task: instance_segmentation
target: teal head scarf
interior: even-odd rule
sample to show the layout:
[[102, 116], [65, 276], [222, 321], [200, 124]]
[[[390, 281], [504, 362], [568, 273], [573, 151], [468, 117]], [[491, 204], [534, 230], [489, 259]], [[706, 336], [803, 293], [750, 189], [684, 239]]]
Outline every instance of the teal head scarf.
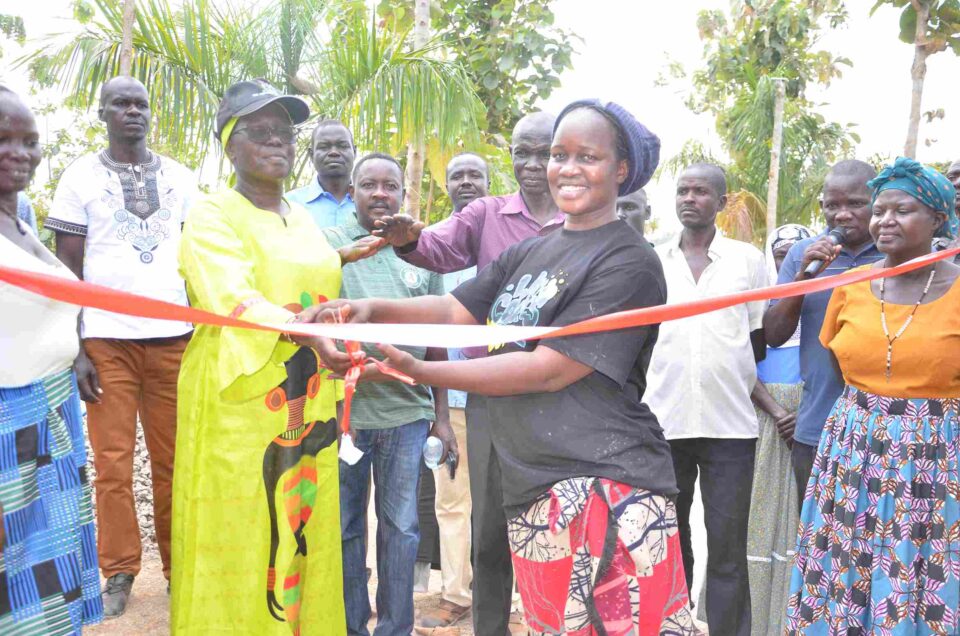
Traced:
[[930, 208], [947, 215], [947, 219], [936, 235], [952, 238], [957, 236], [960, 229], [960, 222], [955, 211], [956, 190], [950, 181], [937, 171], [910, 158], [898, 157], [892, 165], [885, 166], [875, 178], [866, 184], [873, 189], [872, 204], [881, 191], [895, 189], [908, 193]]

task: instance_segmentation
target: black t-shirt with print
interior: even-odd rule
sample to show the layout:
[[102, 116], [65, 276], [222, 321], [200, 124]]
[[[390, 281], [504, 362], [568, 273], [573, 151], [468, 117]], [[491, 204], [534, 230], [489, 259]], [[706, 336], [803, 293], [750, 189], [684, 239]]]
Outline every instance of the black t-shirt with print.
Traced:
[[[487, 398], [493, 443], [501, 466], [504, 504], [509, 517], [520, 513], [556, 482], [576, 476], [605, 477], [669, 497], [677, 492], [670, 450], [655, 416], [641, 400], [646, 386], [645, 375], [658, 332], [658, 325], [504, 345], [490, 349], [494, 355], [546, 346], [595, 369], [592, 373], [558, 392]], [[452, 292], [480, 323], [532, 326], [561, 326], [604, 314], [662, 304], [666, 301], [666, 286], [661, 264], [653, 249], [622, 220], [587, 231], [562, 230], [513, 245], [475, 277]]]

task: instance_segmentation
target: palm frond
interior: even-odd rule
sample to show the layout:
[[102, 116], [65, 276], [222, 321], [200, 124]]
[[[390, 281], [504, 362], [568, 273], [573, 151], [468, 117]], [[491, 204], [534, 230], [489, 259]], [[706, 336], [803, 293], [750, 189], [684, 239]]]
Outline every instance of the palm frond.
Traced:
[[726, 237], [751, 243], [762, 248], [765, 236], [764, 228], [765, 224], [766, 205], [750, 191], [744, 190], [739, 190], [728, 193], [726, 206], [717, 214], [716, 225]]
[[[241, 79], [264, 78], [291, 93], [306, 94], [318, 115], [343, 119], [353, 130], [359, 145], [398, 152], [418, 133], [431, 140], [442, 156], [481, 145], [485, 111], [468, 76], [459, 64], [445, 59], [438, 40], [419, 50], [409, 50], [406, 31], [381, 26], [362, 0], [283, 0], [260, 4], [234, 0], [185, 0], [178, 10], [167, 0], [137, 0], [132, 74], [145, 83], [154, 111], [153, 138], [176, 152], [194, 154], [200, 162], [210, 149], [218, 101], [228, 86]], [[100, 85], [118, 72], [122, 25], [119, 4], [110, 0], [93, 0], [96, 16], [77, 32], [52, 37], [34, 53], [16, 61], [20, 66], [29, 65], [36, 79], [61, 83], [75, 105], [86, 109], [96, 104]]]
[[485, 128], [484, 111], [467, 74], [460, 66], [439, 56], [439, 44], [436, 40], [418, 51], [406, 48], [407, 32], [376, 28], [375, 23], [358, 11], [343, 17], [333, 29], [331, 37], [341, 42], [350, 41], [352, 46], [325, 46], [315, 63], [309, 65], [314, 71], [313, 81], [329, 89], [325, 94], [313, 96], [319, 109], [346, 121], [358, 133], [358, 143], [395, 152], [411, 141], [418, 130], [428, 139], [435, 139], [442, 149], [450, 149], [461, 143], [471, 146], [480, 143], [479, 132]]
[[[161, 0], [142, 0], [138, 3], [133, 38], [134, 54], [131, 74], [141, 80], [147, 88], [154, 113], [154, 137], [167, 140], [174, 149], [183, 150], [199, 148], [204, 151], [210, 142], [219, 97], [234, 77], [259, 67], [237, 25], [242, 17], [234, 13], [229, 20], [207, 0], [188, 0], [178, 12]], [[40, 65], [46, 73], [60, 78], [61, 84], [72, 96], [76, 106], [89, 108], [96, 104], [101, 84], [118, 73], [121, 34], [119, 6], [107, 0], [94, 0], [99, 13], [80, 33], [72, 37], [66, 36], [19, 60], [19, 64]]]

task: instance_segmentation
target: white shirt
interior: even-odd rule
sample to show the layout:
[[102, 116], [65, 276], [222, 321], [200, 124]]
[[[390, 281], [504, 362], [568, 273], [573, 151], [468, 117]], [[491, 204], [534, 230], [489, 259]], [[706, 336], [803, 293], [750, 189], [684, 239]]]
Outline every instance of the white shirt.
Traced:
[[[50, 299], [0, 281], [0, 386], [5, 388], [26, 386], [54, 373], [69, 369], [79, 351], [76, 324], [79, 307]], [[54, 267], [30, 254], [0, 234], [0, 265], [76, 280], [72, 272], [65, 266]]]
[[[761, 327], [766, 301], [757, 301], [686, 318], [662, 323], [647, 375], [648, 383], [644, 400], [657, 416], [668, 440], [690, 438], [757, 438], [758, 420], [749, 396], [756, 382], [756, 364], [749, 333]], [[679, 244], [679, 238], [655, 248], [662, 262], [670, 304], [699, 300], [769, 286], [769, 280], [762, 253], [752, 245], [722, 237], [718, 232], [707, 251], [710, 262], [696, 282]]]
[[[197, 181], [192, 172], [173, 160], [153, 153], [151, 161], [143, 166], [143, 181], [148, 187], [137, 190], [138, 176], [119, 164], [109, 168], [102, 152], [81, 157], [66, 169], [60, 179], [45, 227], [57, 231], [86, 237], [83, 268], [84, 281], [181, 305], [187, 306], [185, 284], [178, 272], [178, 253], [182, 226], [189, 207], [197, 192]], [[82, 334], [84, 338], [97, 337], [127, 339], [170, 337], [185, 334], [193, 328], [189, 323], [148, 319], [87, 308], [82, 313]], [[149, 182], [156, 179], [156, 200]], [[145, 198], [137, 198], [137, 191], [150, 195]]]

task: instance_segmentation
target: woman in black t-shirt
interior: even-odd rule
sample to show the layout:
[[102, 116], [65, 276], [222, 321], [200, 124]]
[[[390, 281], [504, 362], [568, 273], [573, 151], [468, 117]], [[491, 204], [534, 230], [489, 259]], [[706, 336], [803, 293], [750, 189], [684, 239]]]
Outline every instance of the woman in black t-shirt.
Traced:
[[[537, 633], [578, 633], [697, 634], [690, 612], [672, 498], [677, 492], [669, 449], [656, 418], [642, 401], [646, 371], [658, 331], [655, 326], [491, 346], [488, 358], [426, 363], [390, 346], [380, 346], [391, 365], [423, 383], [486, 395], [496, 458], [500, 465], [511, 552], [528, 624]], [[591, 100], [570, 104], [557, 119], [547, 175], [551, 191], [566, 219], [562, 230], [512, 246], [478, 275], [446, 296], [399, 300], [370, 299], [332, 302], [301, 317], [313, 321], [331, 320], [337, 306], [353, 322], [398, 322], [561, 326], [598, 315], [665, 303], [667, 290], [659, 260], [648, 244], [616, 215], [616, 197], [643, 187], [656, 167], [660, 141], [618, 105]], [[345, 372], [351, 361], [324, 339], [310, 340], [333, 369]]]

